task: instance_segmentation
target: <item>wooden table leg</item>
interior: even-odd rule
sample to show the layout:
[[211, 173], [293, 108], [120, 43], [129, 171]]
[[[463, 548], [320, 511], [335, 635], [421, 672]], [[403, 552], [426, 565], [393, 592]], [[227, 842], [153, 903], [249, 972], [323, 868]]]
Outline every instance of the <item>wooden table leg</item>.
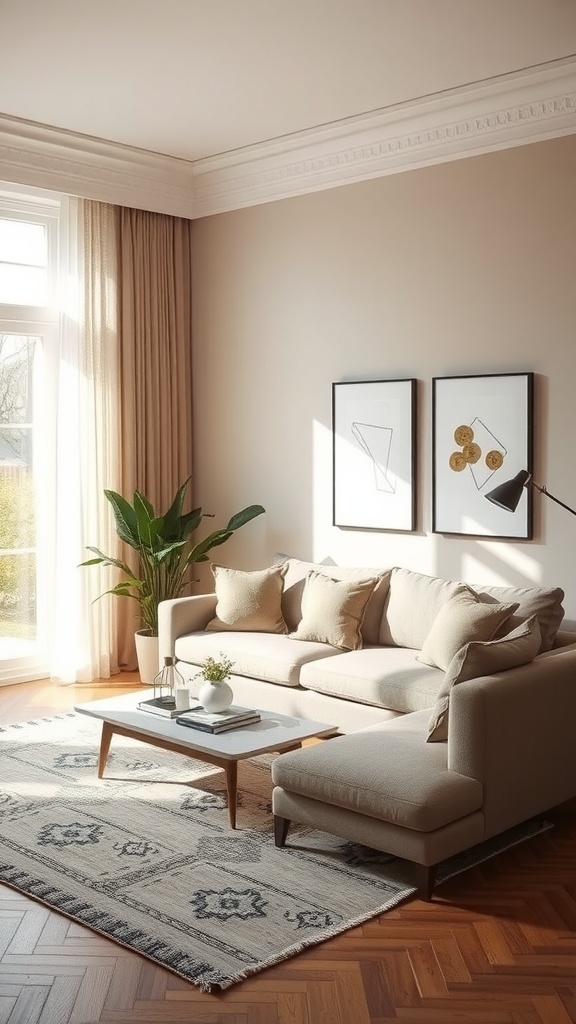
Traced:
[[98, 767], [98, 778], [102, 778], [107, 759], [114, 730], [111, 724], [104, 722], [103, 724], [102, 731]]
[[232, 830], [236, 828], [237, 792], [237, 775], [238, 761], [228, 761], [225, 768], [228, 808], [229, 823]]

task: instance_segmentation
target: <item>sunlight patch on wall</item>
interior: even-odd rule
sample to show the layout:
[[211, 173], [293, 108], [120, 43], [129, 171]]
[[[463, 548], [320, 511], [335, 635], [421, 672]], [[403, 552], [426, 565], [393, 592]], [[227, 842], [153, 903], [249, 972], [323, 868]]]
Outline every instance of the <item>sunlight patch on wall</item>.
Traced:
[[514, 543], [497, 545], [479, 540], [475, 543], [476, 548], [485, 551], [485, 559], [479, 554], [463, 553], [462, 558], [463, 579], [484, 582], [490, 581], [492, 585], [532, 586], [541, 584], [542, 578], [542, 567], [534, 557]]
[[332, 472], [333, 458], [332, 435], [331, 427], [326, 425], [315, 419], [312, 424], [312, 491], [313, 495], [312, 512], [312, 546], [314, 559], [323, 559], [330, 550], [333, 533], [333, 477]]

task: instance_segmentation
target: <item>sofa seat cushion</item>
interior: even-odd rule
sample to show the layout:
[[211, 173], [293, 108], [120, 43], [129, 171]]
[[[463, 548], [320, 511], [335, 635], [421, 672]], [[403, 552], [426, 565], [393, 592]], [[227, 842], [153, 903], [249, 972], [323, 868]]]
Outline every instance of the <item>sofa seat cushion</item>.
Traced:
[[260, 632], [211, 631], [207, 632], [197, 632], [178, 638], [175, 643], [175, 655], [177, 660], [201, 666], [209, 655], [218, 659], [222, 654], [233, 661], [233, 674], [251, 677], [286, 686], [298, 686], [301, 667], [309, 661], [328, 657], [337, 653], [337, 648], [324, 644], [293, 640], [286, 635]]
[[329, 695], [405, 713], [433, 707], [445, 675], [438, 669], [420, 664], [417, 660], [418, 651], [400, 648], [365, 647], [361, 650], [342, 653], [303, 665], [300, 674], [300, 684], [305, 688]]
[[433, 831], [476, 811], [482, 807], [483, 787], [479, 781], [448, 770], [446, 745], [425, 744], [429, 712], [423, 711], [401, 717], [292, 752], [279, 755], [272, 764], [273, 783], [287, 791], [421, 832]]

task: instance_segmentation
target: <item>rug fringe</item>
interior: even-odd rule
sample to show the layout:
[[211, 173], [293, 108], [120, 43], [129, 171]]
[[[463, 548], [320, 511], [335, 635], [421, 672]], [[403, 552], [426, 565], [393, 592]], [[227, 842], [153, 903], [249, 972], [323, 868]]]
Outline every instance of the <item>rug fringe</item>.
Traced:
[[[388, 902], [373, 910], [328, 929], [319, 938], [317, 934], [285, 948], [282, 952], [261, 961], [256, 965], [249, 966], [233, 975], [217, 987], [223, 991], [230, 987], [267, 968], [272, 967], [312, 946], [317, 946], [369, 921], [389, 911], [414, 896], [417, 891], [416, 887], [411, 887], [390, 897]], [[210, 992], [215, 990], [215, 986], [204, 990]]]

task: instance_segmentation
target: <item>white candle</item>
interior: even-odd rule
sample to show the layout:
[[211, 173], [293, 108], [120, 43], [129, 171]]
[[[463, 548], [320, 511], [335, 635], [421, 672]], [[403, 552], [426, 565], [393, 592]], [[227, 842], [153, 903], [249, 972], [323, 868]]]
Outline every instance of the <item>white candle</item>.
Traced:
[[177, 711], [185, 711], [189, 709], [190, 704], [189, 695], [189, 691], [187, 687], [178, 687], [175, 694], [176, 708]]

